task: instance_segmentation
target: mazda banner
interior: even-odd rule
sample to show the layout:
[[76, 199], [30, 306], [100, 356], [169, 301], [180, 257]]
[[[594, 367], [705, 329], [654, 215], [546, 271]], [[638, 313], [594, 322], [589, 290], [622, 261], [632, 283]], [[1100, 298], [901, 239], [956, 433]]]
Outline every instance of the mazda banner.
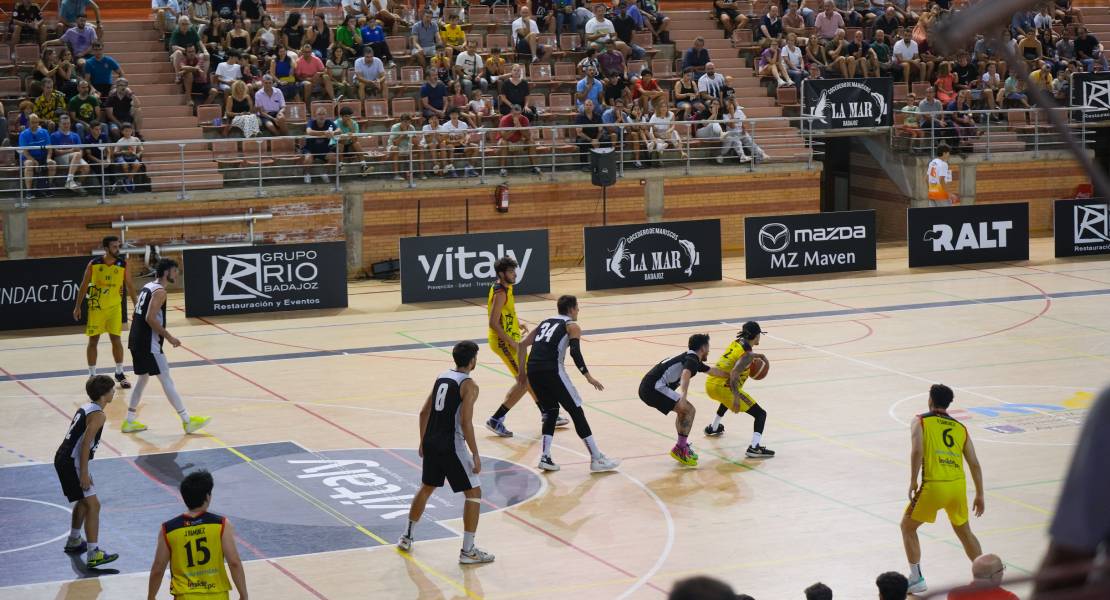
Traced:
[[746, 277], [752, 278], [868, 270], [876, 269], [876, 216], [873, 210], [852, 211], [745, 218], [744, 224]]

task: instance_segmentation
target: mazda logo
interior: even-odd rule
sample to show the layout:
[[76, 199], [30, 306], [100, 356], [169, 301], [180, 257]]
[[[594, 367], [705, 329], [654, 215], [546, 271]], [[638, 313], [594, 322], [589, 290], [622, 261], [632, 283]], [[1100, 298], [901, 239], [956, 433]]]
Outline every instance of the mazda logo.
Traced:
[[769, 223], [760, 228], [758, 235], [758, 244], [764, 251], [773, 253], [782, 251], [789, 245], [790, 239], [790, 231], [784, 224], [778, 223]]

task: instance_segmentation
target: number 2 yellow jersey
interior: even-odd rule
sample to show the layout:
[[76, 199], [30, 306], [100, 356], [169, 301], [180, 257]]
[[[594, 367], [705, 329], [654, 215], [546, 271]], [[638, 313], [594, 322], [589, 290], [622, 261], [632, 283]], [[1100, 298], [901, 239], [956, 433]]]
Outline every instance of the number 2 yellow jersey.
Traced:
[[227, 599], [231, 586], [224, 565], [221, 536], [226, 522], [225, 517], [212, 513], [204, 513], [197, 516], [181, 515], [162, 524], [162, 531], [170, 551], [171, 592], [178, 600], [207, 599]]
[[965, 426], [944, 412], [936, 411], [918, 415], [922, 428], [923, 452], [923, 481], [956, 481], [965, 479], [963, 467], [963, 449], [968, 436]]
[[[750, 343], [746, 340], [742, 339], [737, 339], [730, 343], [725, 352], [716, 363], [716, 368], [726, 372], [731, 372], [737, 361], [745, 354], [751, 351]], [[709, 376], [707, 376], [707, 388], [711, 383], [719, 383], [728, 379]], [[742, 386], [748, 377], [746, 370], [737, 380], [738, 387]]]

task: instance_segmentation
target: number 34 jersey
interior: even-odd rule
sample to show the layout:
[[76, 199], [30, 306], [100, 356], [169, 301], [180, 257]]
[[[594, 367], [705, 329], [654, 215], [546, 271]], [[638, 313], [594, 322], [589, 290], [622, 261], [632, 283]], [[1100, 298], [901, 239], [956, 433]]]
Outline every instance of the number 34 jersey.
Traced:
[[226, 521], [226, 517], [207, 512], [197, 516], [181, 515], [162, 524], [162, 532], [170, 550], [171, 594], [178, 600], [190, 600], [195, 598], [216, 599], [227, 598], [231, 587], [224, 565], [221, 537]]
[[922, 427], [923, 451], [923, 481], [953, 481], [965, 479], [963, 467], [963, 449], [967, 439], [967, 432], [965, 426], [944, 412], [937, 411], [919, 415]]

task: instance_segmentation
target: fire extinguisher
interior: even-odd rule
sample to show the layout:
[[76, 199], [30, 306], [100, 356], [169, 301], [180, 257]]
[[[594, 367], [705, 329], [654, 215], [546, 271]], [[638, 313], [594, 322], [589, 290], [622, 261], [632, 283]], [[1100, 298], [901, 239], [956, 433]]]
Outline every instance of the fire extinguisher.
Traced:
[[494, 196], [496, 211], [504, 213], [509, 211], [509, 189], [507, 185], [501, 184], [496, 187]]

